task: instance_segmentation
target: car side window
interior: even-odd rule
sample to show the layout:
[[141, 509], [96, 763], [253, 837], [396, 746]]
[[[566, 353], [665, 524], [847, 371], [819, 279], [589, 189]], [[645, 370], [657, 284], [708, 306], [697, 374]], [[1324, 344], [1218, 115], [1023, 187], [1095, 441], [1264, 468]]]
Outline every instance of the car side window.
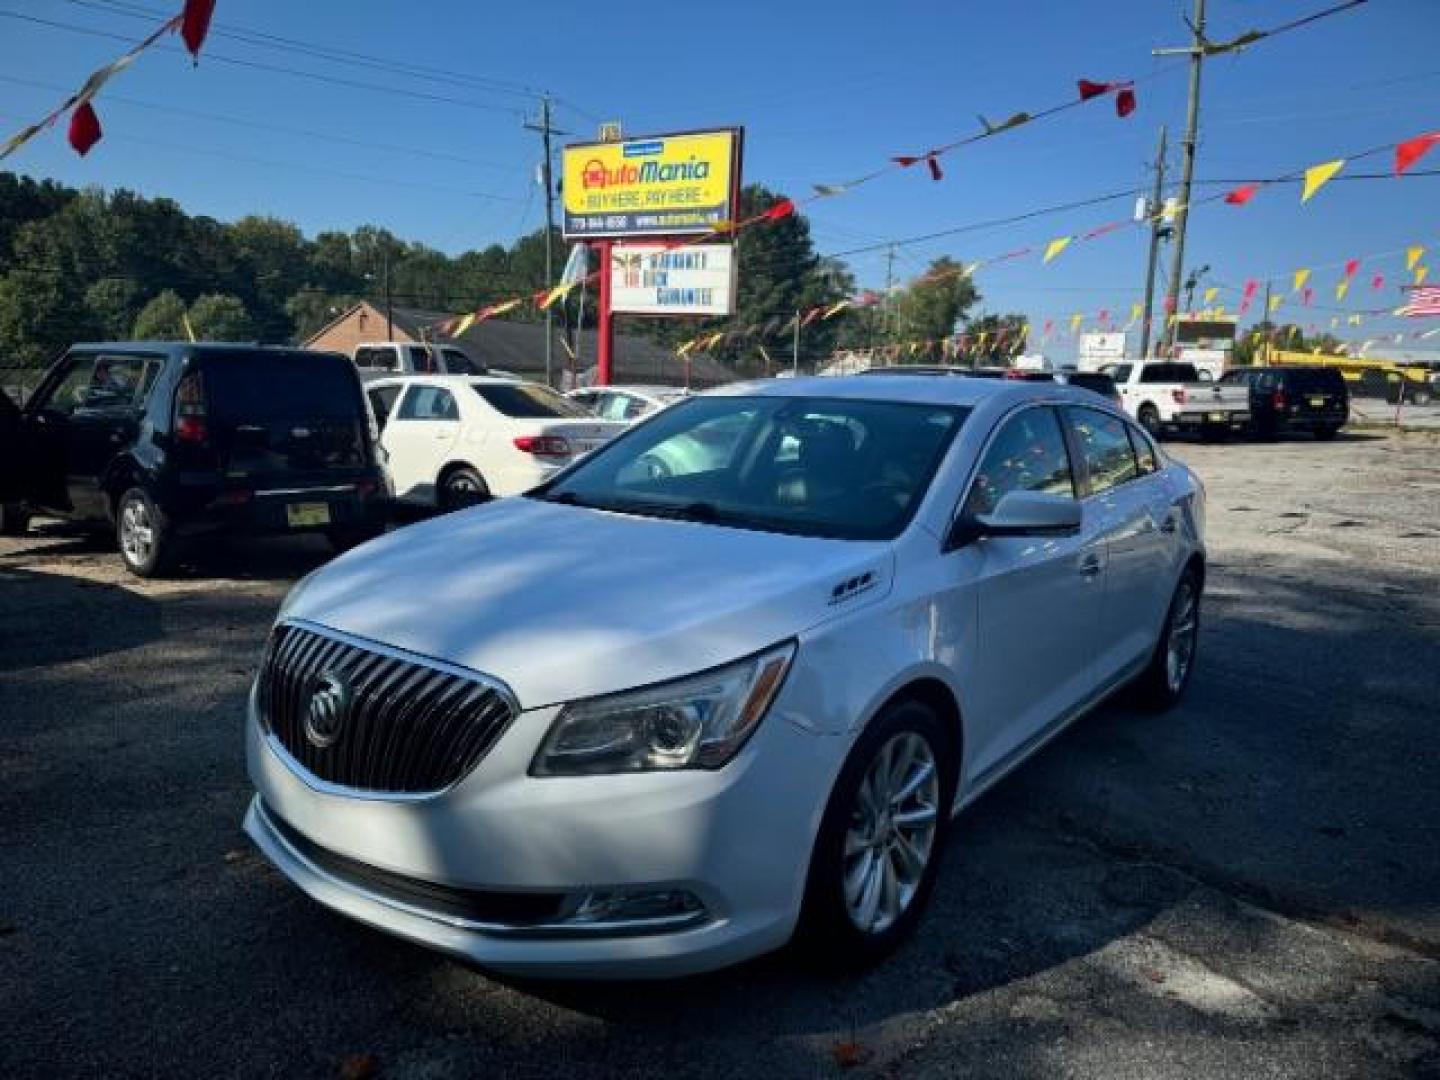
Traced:
[[355, 357], [355, 363], [357, 367], [373, 370], [393, 371], [396, 367], [396, 352], [393, 348], [373, 347], [364, 347], [356, 350]]
[[1066, 409], [1067, 422], [1085, 461], [1089, 478], [1089, 495], [1104, 493], [1139, 476], [1139, 468], [1127, 429], [1129, 425], [1119, 418], [1099, 411], [1081, 407], [1070, 407]]
[[970, 517], [993, 512], [1002, 497], [1012, 491], [1029, 491], [1074, 497], [1076, 493], [1071, 463], [1059, 422], [1054, 410], [1048, 407], [1032, 407], [1005, 421], [985, 452], [976, 473], [962, 511], [963, 516]]
[[380, 427], [383, 429], [393, 409], [402, 388], [395, 386], [388, 386], [371, 389], [368, 394], [372, 410]]
[[415, 385], [409, 388], [395, 416], [397, 420], [453, 421], [459, 420], [458, 407], [450, 391], [441, 387]]
[[55, 384], [48, 397], [39, 407], [39, 411], [59, 416], [71, 416], [79, 413], [90, 414], [128, 412], [140, 406], [159, 369], [159, 362], [152, 357], [127, 355], [83, 354], [72, 357], [60, 381]]
[[1158, 471], [1160, 467], [1158, 451], [1147, 433], [1135, 425], [1126, 424], [1126, 429], [1130, 439], [1140, 474], [1145, 475]]

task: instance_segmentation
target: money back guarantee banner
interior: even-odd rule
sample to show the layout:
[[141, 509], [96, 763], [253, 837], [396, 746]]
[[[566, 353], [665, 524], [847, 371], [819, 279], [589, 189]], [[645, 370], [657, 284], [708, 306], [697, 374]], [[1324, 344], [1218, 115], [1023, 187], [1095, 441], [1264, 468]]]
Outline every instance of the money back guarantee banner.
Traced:
[[676, 249], [654, 244], [622, 243], [614, 246], [611, 253], [611, 304], [613, 312], [650, 315], [696, 315], [719, 316], [734, 313], [735, 265], [732, 245], [705, 243]]

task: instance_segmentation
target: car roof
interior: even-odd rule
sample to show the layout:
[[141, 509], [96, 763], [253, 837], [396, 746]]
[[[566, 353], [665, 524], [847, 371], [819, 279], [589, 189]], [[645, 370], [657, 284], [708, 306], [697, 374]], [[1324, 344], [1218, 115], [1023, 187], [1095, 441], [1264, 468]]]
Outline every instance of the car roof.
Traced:
[[411, 383], [449, 387], [468, 385], [491, 385], [514, 386], [518, 383], [526, 385], [544, 385], [531, 383], [527, 381], [491, 375], [401, 373], [371, 380], [365, 384], [367, 390], [378, 386]]
[[993, 401], [1003, 406], [1027, 401], [1060, 400], [1094, 405], [1095, 397], [1090, 392], [1049, 381], [1036, 382], [1015, 379], [937, 378], [927, 375], [893, 374], [874, 374], [849, 376], [819, 376], [729, 384], [707, 391], [707, 396], [761, 396], [834, 398], [973, 406]]

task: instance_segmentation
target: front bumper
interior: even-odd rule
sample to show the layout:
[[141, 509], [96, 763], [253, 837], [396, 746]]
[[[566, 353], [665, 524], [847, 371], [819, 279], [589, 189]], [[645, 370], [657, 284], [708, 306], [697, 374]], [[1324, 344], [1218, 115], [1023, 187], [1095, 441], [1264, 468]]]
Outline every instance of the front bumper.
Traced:
[[[738, 758], [721, 770], [568, 778], [532, 778], [525, 771], [556, 710], [523, 712], [475, 770], [451, 789], [425, 798], [385, 798], [338, 791], [303, 774], [259, 729], [252, 700], [247, 732], [249, 767], [258, 792], [245, 818], [246, 831], [276, 868], [314, 899], [363, 923], [496, 970], [517, 975], [570, 978], [673, 977], [720, 968], [777, 948], [790, 938], [799, 914], [814, 836], [847, 740], [811, 734], [777, 715], [770, 715]], [[402, 895], [374, 883], [388, 875], [402, 876], [417, 885], [523, 897], [528, 893], [567, 898], [593, 891], [684, 891], [701, 900], [703, 914], [671, 923], [585, 926], [477, 916], [412, 890]]]

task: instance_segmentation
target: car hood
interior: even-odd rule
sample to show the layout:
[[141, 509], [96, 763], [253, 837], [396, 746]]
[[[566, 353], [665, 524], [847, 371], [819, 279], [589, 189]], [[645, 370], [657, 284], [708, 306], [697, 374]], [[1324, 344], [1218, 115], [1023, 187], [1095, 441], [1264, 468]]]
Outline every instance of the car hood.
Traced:
[[488, 674], [505, 682], [525, 709], [663, 681], [725, 663], [780, 642], [826, 619], [875, 601], [888, 592], [893, 570], [891, 545], [799, 537], [673, 520], [624, 515], [515, 497], [393, 532], [344, 556], [308, 577], [287, 600], [281, 617], [306, 621]]

